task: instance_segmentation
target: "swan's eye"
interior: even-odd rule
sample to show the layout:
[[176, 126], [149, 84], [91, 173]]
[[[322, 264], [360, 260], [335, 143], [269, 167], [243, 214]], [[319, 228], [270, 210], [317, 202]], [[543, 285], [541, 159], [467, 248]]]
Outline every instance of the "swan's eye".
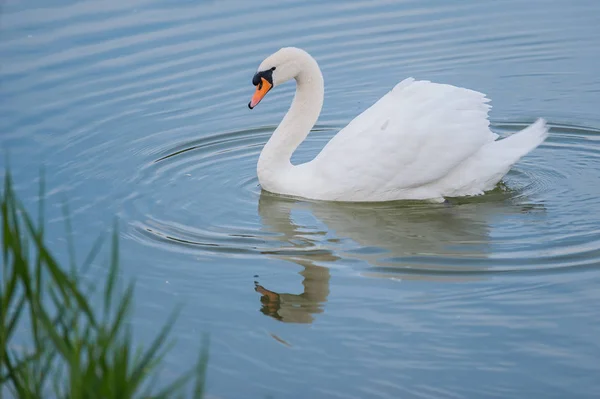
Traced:
[[262, 79], [266, 79], [266, 81], [272, 85], [273, 83], [272, 77], [273, 71], [277, 68], [274, 67], [270, 68], [270, 69], [258, 72], [253, 76], [252, 83], [255, 87], [260, 85]]

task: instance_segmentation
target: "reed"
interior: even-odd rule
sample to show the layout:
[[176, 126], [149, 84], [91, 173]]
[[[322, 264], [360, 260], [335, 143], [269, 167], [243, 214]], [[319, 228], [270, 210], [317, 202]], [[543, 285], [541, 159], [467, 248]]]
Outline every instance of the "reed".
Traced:
[[[22, 398], [142, 398], [203, 397], [208, 353], [206, 341], [194, 367], [166, 386], [156, 387], [159, 368], [169, 348], [168, 336], [178, 314], [177, 310], [172, 313], [161, 330], [147, 348], [133, 343], [130, 319], [135, 286], [130, 282], [122, 292], [116, 288], [119, 274], [118, 233], [115, 225], [104, 284], [91, 283], [88, 273], [89, 267], [96, 259], [102, 247], [102, 239], [97, 240], [82, 265], [77, 268], [71, 251], [69, 268], [60, 264], [45, 243], [44, 237], [43, 178], [40, 187], [39, 215], [37, 223], [17, 198], [9, 169], [7, 170], [1, 195], [2, 273], [0, 286], [0, 399], [6, 396]], [[67, 222], [67, 233], [71, 226]]]

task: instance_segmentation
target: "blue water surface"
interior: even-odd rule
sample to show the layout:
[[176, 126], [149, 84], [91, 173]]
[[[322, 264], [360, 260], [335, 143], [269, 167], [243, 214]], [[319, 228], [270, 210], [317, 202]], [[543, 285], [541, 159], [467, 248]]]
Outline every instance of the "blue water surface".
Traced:
[[[134, 329], [138, 342], [150, 343], [177, 304], [185, 305], [171, 335], [178, 341], [166, 358], [161, 378], [167, 383], [195, 363], [204, 332], [210, 335], [208, 394], [215, 398], [600, 398], [600, 32], [600, 2], [591, 0], [421, 1], [229, 1], [137, 0], [123, 1], [5, 0], [0, 5], [0, 140], [3, 167], [9, 163], [24, 205], [36, 210], [40, 167], [46, 175], [47, 240], [60, 259], [68, 259], [63, 204], [68, 203], [78, 261], [83, 260], [97, 236], [109, 234], [116, 216], [119, 224], [122, 283], [136, 279]], [[484, 92], [492, 99], [491, 128], [503, 136], [518, 131], [541, 116], [552, 126], [548, 140], [516, 165], [499, 189], [480, 198], [455, 200], [450, 204], [333, 204], [285, 199], [261, 191], [256, 175], [258, 153], [291, 104], [293, 83], [274, 89], [256, 110], [248, 110], [252, 75], [265, 57], [283, 46], [301, 46], [317, 59], [325, 77], [326, 99], [318, 124], [294, 156], [294, 161], [309, 161], [338, 130], [407, 76], [448, 83]], [[93, 278], [105, 276], [107, 251], [90, 272]]]

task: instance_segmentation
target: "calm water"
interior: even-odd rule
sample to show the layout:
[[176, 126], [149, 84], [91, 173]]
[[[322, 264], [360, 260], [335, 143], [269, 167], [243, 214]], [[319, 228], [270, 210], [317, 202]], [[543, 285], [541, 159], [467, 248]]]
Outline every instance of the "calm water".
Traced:
[[[195, 362], [203, 331], [211, 334], [209, 392], [217, 398], [539, 398], [598, 398], [600, 391], [600, 1], [506, 1], [501, 2], [393, 1], [124, 1], [4, 0], [0, 20], [0, 143], [4, 157], [8, 148], [20, 192], [29, 206], [35, 206], [39, 166], [47, 170], [49, 239], [62, 259], [66, 257], [62, 201], [69, 200], [79, 259], [83, 258], [96, 236], [107, 233], [115, 214], [120, 218], [124, 279], [137, 279], [135, 327], [140, 340], [152, 338], [177, 303], [186, 305], [173, 333], [178, 343], [167, 359], [166, 381]], [[281, 46], [302, 46], [318, 59], [326, 80], [326, 101], [317, 127], [293, 157], [297, 162], [311, 159], [334, 133], [406, 76], [455, 84], [487, 93], [491, 97], [493, 129], [501, 134], [514, 133], [541, 115], [553, 126], [548, 141], [516, 165], [501, 188], [485, 196], [444, 205], [410, 204], [346, 205], [287, 200], [261, 192], [255, 170], [258, 153], [292, 101], [293, 83], [274, 91], [252, 112], [246, 107], [253, 90], [251, 78], [261, 60]], [[100, 262], [93, 273], [104, 274]]]

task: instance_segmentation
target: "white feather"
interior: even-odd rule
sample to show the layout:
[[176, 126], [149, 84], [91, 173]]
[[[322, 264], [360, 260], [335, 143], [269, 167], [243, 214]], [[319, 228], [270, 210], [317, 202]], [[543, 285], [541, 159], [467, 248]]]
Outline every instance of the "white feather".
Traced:
[[323, 80], [316, 61], [302, 50], [286, 48], [262, 62], [261, 67], [276, 66], [280, 77], [287, 73], [285, 66], [293, 64], [297, 88], [296, 97], [288, 113], [261, 154], [258, 167], [259, 179], [265, 190], [313, 199], [343, 201], [383, 201], [403, 199], [424, 199], [440, 201], [447, 196], [477, 195], [493, 188], [517, 161], [541, 144], [547, 136], [548, 130], [542, 119], [520, 132], [501, 140], [489, 128], [488, 114], [490, 107], [484, 94], [468, 89], [409, 78], [402, 81], [373, 105], [356, 117], [330, 140], [314, 160], [297, 166], [289, 164], [290, 156], [314, 124], [320, 112], [323, 99]]

